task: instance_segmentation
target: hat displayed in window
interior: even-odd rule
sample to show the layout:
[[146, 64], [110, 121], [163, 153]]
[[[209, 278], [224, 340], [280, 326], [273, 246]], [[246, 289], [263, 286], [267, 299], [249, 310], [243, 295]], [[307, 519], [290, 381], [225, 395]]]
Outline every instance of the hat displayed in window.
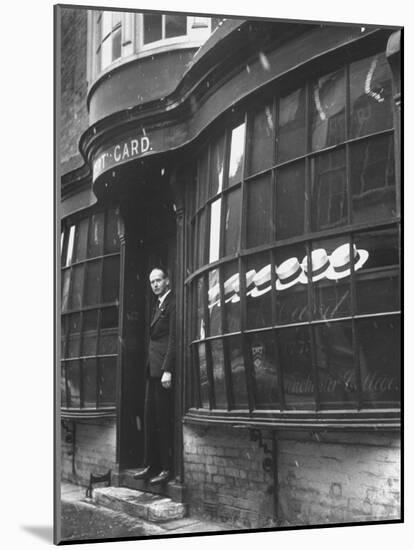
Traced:
[[284, 290], [289, 288], [297, 283], [307, 284], [307, 279], [304, 273], [301, 265], [296, 257], [293, 257], [286, 260], [279, 265], [276, 269], [276, 273], [278, 278], [276, 282], [276, 288], [279, 290]]
[[351, 260], [351, 247], [349, 243], [340, 246], [334, 250], [330, 256], [331, 269], [327, 275], [327, 279], [336, 280], [344, 278], [350, 275], [351, 271], [351, 264], [353, 263], [354, 272], [355, 271], [359, 270], [366, 262], [369, 256], [369, 252], [362, 249], [357, 249], [354, 243], [352, 247], [353, 252], [352, 254], [353, 258]]
[[256, 270], [254, 269], [250, 269], [246, 274], [246, 296], [252, 295], [251, 294], [255, 287], [254, 279], [256, 275]]
[[251, 295], [253, 298], [258, 297], [268, 292], [271, 288], [271, 266], [272, 265], [268, 264], [259, 271], [256, 274], [253, 280], [256, 287], [252, 290]]
[[211, 309], [216, 305], [220, 305], [220, 300], [219, 298], [220, 294], [220, 290], [219, 285], [217, 282], [215, 285], [211, 287], [208, 291], [208, 304], [209, 302], [208, 308]]
[[240, 301], [238, 294], [240, 287], [239, 277], [239, 273], [235, 273], [235, 274], [224, 282], [225, 304], [231, 301], [233, 303]]
[[327, 253], [325, 249], [320, 248], [312, 251], [311, 254], [311, 264], [312, 268], [311, 273], [309, 273], [308, 264], [308, 260], [307, 256], [304, 257], [301, 264], [304, 272], [308, 280], [310, 279], [314, 282], [318, 281], [327, 276], [330, 271], [330, 261]]

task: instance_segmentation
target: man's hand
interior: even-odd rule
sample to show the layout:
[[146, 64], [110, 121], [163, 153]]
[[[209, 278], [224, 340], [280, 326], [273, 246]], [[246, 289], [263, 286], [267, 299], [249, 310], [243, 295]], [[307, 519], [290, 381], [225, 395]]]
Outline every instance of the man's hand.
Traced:
[[168, 389], [171, 388], [172, 378], [171, 372], [165, 371], [164, 372], [161, 379], [161, 383], [164, 389]]

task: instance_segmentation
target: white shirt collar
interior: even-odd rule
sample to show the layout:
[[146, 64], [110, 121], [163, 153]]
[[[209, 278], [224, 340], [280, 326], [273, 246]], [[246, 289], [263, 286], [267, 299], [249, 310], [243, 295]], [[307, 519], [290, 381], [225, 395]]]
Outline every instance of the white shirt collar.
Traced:
[[159, 301], [158, 307], [161, 307], [165, 299], [171, 291], [171, 289], [169, 289], [165, 294], [158, 298], [158, 303]]

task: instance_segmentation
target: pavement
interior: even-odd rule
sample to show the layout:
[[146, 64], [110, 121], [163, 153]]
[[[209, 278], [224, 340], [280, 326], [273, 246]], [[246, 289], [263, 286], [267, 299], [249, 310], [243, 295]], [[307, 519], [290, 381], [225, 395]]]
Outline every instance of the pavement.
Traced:
[[187, 516], [181, 519], [167, 521], [160, 524], [133, 517], [125, 513], [112, 510], [96, 504], [91, 499], [87, 499], [85, 495], [86, 488], [62, 481], [61, 488], [61, 541], [106, 540], [110, 539], [173, 536], [183, 534], [223, 533], [237, 530], [232, 526], [228, 524], [206, 521], [201, 518]]

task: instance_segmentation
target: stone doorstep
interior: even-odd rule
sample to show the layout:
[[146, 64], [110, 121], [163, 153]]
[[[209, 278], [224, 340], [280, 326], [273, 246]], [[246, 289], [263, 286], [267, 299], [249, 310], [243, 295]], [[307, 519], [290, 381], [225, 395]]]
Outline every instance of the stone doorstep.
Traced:
[[143, 519], [147, 521], [159, 523], [180, 519], [184, 517], [186, 513], [186, 508], [184, 504], [175, 502], [168, 498], [157, 495], [123, 487], [106, 487], [104, 488], [96, 488], [93, 492], [93, 501], [97, 504], [111, 509], [116, 511], [125, 513], [131, 516]]

